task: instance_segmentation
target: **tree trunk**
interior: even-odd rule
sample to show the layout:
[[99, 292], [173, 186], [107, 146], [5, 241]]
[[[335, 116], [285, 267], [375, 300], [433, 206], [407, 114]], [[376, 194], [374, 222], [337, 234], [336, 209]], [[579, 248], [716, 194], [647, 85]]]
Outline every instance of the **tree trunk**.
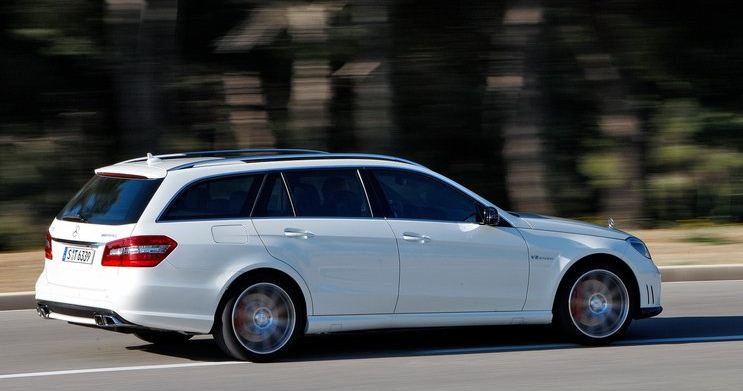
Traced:
[[[388, 3], [369, 0], [359, 0], [350, 3], [351, 12], [349, 25], [362, 33], [354, 42], [357, 47], [358, 56], [350, 59], [333, 73], [334, 84], [347, 87], [347, 94], [334, 94], [333, 99], [343, 104], [351, 117], [348, 121], [352, 129], [338, 129], [336, 133], [344, 134], [352, 133], [344, 138], [350, 141], [344, 146], [339, 146], [341, 150], [360, 149], [365, 152], [392, 152], [392, 137], [394, 126], [391, 103], [392, 96], [387, 58], [390, 49]], [[334, 126], [343, 126], [344, 121], [335, 121]]]
[[327, 29], [329, 13], [329, 6], [318, 4], [292, 5], [287, 8], [288, 29], [294, 47], [297, 52], [293, 65], [291, 88], [291, 96], [288, 109], [289, 113], [289, 122], [287, 131], [288, 143], [295, 147], [327, 149], [327, 130], [329, 126], [329, 107], [331, 94], [330, 75], [330, 64], [324, 50], [312, 50], [312, 48], [323, 48], [327, 42]]
[[166, 122], [162, 114], [167, 112], [163, 95], [163, 87], [169, 83], [166, 77], [170, 72], [175, 55], [175, 33], [178, 5], [177, 0], [107, 0], [106, 17], [108, 37], [116, 60], [113, 71], [114, 87], [116, 99], [119, 136], [115, 143], [117, 151], [122, 151], [123, 155], [130, 156], [156, 150], [160, 132]]
[[591, 91], [597, 108], [596, 123], [603, 148], [595, 152], [594, 156], [604, 160], [603, 164], [612, 166], [594, 174], [593, 179], [600, 191], [601, 212], [606, 218], [611, 217], [620, 226], [627, 227], [636, 226], [642, 214], [643, 194], [642, 190], [643, 178], [642, 160], [643, 156], [642, 128], [644, 124], [639, 108], [633, 101], [630, 91], [632, 81], [627, 79], [620, 70], [616, 56], [614, 42], [606, 30], [599, 30], [597, 26], [607, 29], [609, 22], [597, 20], [598, 16], [589, 3], [583, 11], [578, 8], [563, 11], [563, 20], [559, 20], [560, 28], [574, 37], [579, 36], [583, 38], [579, 39], [564, 40], [566, 45], [574, 53], [576, 60]]
[[231, 73], [222, 75], [225, 100], [228, 108], [229, 123], [234, 136], [236, 148], [269, 148], [274, 146], [276, 142], [274, 136], [268, 129], [266, 106], [260, 78], [255, 74], [245, 74]]
[[543, 123], [543, 114], [540, 108], [540, 95], [535, 61], [535, 57], [543, 23], [543, 8], [538, 2], [526, 0], [516, 0], [507, 4], [501, 26], [493, 35], [494, 50], [491, 55], [489, 75], [487, 79], [487, 89], [490, 103], [500, 115], [494, 114], [502, 120], [503, 156], [505, 161], [507, 189], [512, 209], [551, 214], [552, 209], [547, 192], [542, 141]]

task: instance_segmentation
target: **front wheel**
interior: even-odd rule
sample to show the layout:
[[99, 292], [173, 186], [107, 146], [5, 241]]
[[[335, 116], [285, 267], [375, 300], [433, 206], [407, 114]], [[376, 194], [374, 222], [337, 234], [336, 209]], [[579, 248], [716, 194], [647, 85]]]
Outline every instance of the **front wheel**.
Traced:
[[247, 285], [244, 289], [238, 291], [227, 300], [222, 310], [219, 324], [214, 335], [217, 343], [224, 352], [237, 359], [258, 362], [272, 361], [286, 352], [294, 341], [300, 332], [299, 327], [303, 315], [300, 308], [295, 303], [291, 290], [275, 282], [256, 282]]
[[566, 280], [566, 283], [558, 293], [554, 314], [557, 326], [565, 333], [580, 343], [588, 345], [604, 345], [613, 341], [623, 334], [631, 323], [632, 298], [622, 273], [610, 267], [588, 267], [579, 270]]

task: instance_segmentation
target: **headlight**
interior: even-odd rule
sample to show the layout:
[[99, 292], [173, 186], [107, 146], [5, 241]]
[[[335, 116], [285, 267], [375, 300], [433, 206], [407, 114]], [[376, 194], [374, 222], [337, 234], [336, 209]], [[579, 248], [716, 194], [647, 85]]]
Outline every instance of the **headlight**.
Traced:
[[639, 239], [635, 237], [631, 237], [625, 240], [638, 252], [644, 256], [649, 259], [651, 259], [651, 256], [648, 249], [644, 243]]

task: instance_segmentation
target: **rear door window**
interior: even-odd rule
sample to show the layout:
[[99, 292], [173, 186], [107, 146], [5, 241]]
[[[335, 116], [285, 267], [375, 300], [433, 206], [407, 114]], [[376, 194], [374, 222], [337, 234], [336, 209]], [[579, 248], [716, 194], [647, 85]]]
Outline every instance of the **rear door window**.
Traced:
[[239, 218], [249, 216], [259, 187], [262, 181], [263, 175], [240, 175], [204, 180], [191, 185], [177, 196], [175, 200], [168, 208], [161, 218], [162, 221], [177, 220], [210, 219]]
[[111, 177], [96, 175], [73, 197], [57, 216], [59, 220], [76, 221], [94, 224], [111, 225], [119, 225], [136, 223], [146, 206], [161, 183], [163, 179], [140, 179]]
[[371, 212], [363, 186], [356, 170], [351, 169], [315, 170], [292, 171], [284, 173], [290, 192], [297, 217], [372, 217]]
[[283, 179], [279, 173], [272, 173], [267, 176], [263, 185], [252, 215], [254, 217], [290, 217], [294, 216], [292, 207]]

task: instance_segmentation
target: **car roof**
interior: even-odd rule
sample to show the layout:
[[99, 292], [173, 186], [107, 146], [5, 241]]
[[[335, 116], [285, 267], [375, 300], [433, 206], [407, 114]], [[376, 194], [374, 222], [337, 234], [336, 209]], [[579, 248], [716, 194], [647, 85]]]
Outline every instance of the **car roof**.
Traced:
[[[164, 178], [170, 173], [179, 178], [178, 182], [198, 180], [200, 178], [254, 171], [284, 170], [300, 168], [329, 168], [341, 166], [391, 168], [404, 168], [426, 173], [446, 182], [486, 205], [496, 206], [478, 194], [434, 171], [415, 162], [393, 156], [357, 153], [330, 153], [321, 151], [288, 149], [242, 149], [238, 150], [203, 151], [158, 155], [147, 154], [147, 156], [124, 161], [94, 170], [98, 175], [133, 176], [141, 178]], [[509, 215], [506, 219], [512, 225], [518, 227], [529, 227], [525, 222], [516, 222], [517, 218]]]
[[[172, 171], [178, 171], [201, 167], [226, 166], [243, 166], [247, 164], [277, 162], [276, 167], [286, 168], [290, 162], [301, 162], [306, 163], [319, 160], [325, 161], [342, 160], [347, 163], [361, 164], [365, 161], [383, 161], [420, 167], [420, 165], [411, 161], [391, 156], [383, 155], [352, 153], [330, 153], [322, 151], [299, 149], [237, 149], [233, 150], [198, 151], [157, 155], [147, 154], [147, 156], [124, 161], [108, 166], [95, 169], [96, 174], [103, 175], [142, 177], [151, 178], [162, 178]], [[267, 164], [259, 164], [265, 169]]]

